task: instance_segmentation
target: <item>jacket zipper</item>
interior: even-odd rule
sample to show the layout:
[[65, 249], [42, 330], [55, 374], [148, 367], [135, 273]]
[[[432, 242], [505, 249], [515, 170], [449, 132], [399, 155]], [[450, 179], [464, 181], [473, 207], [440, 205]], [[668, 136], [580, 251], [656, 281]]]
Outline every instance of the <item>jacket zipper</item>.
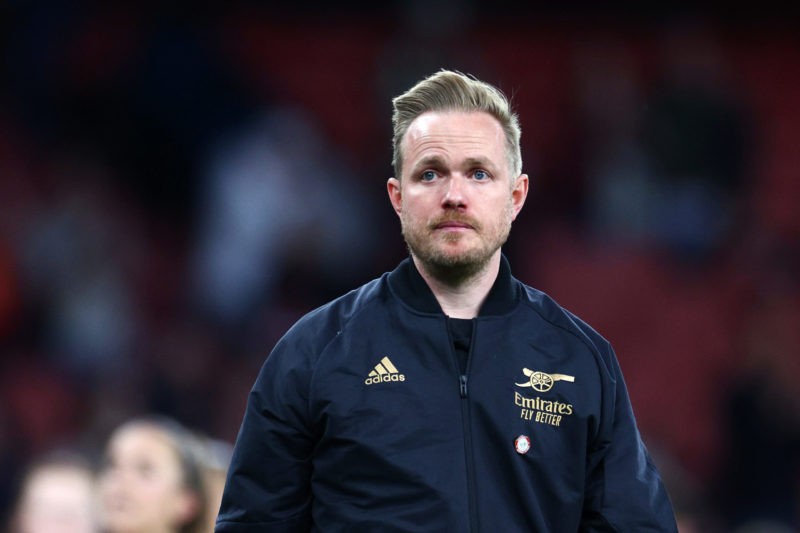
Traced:
[[468, 376], [473, 355], [477, 325], [477, 321], [473, 318], [473, 325], [465, 372], [461, 374], [458, 360], [458, 356], [453, 345], [453, 339], [449, 327], [445, 323], [450, 341], [450, 349], [459, 379], [459, 390], [461, 401], [462, 433], [464, 441], [467, 484], [468, 508], [470, 532], [478, 532], [478, 522], [475, 472], [474, 466], [468, 396]]

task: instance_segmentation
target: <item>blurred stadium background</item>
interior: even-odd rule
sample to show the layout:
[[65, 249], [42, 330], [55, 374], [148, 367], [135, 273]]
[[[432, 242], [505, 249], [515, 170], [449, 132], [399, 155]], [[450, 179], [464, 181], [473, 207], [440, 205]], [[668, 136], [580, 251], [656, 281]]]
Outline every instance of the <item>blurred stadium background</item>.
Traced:
[[664, 474], [687, 528], [725, 530], [762, 517], [797, 529], [800, 503], [800, 178], [800, 10], [759, 5], [701, 11], [592, 8], [589, 2], [551, 8], [514, 2], [292, 2], [282, 7], [233, 0], [210, 7], [187, 3], [135, 2], [17, 2], [0, 5], [0, 512], [8, 512], [19, 472], [31, 459], [55, 447], [70, 446], [97, 453], [111, 429], [134, 414], [163, 413], [218, 439], [234, 441], [248, 390], [273, 343], [301, 314], [387, 270], [405, 256], [399, 226], [384, 193], [391, 170], [390, 98], [442, 66], [474, 74], [512, 94], [522, 121], [524, 168], [532, 179], [532, 193], [506, 248], [517, 277], [549, 294], [597, 328], [617, 349], [643, 435]]

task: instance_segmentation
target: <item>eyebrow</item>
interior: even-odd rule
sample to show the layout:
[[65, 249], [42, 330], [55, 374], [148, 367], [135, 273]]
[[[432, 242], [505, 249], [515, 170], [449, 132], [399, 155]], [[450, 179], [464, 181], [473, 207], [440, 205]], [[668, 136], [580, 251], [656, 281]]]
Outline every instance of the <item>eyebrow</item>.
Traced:
[[470, 157], [465, 160], [466, 166], [471, 168], [476, 167], [480, 167], [485, 168], [494, 172], [495, 168], [491, 161], [483, 157]]
[[437, 155], [430, 155], [422, 159], [413, 165], [412, 170], [415, 172], [428, 167], [439, 168], [445, 166], [445, 161], [441, 156]]
[[[425, 168], [441, 168], [446, 166], [445, 159], [438, 155], [431, 155], [425, 157], [412, 166], [411, 170], [413, 174]], [[468, 168], [480, 167], [489, 170], [493, 173], [496, 171], [495, 166], [486, 157], [468, 157], [463, 161], [463, 165]]]

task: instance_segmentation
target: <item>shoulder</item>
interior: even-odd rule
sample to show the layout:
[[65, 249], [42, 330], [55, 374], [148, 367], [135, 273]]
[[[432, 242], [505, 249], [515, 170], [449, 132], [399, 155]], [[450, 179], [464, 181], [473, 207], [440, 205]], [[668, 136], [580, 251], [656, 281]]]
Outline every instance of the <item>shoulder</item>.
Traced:
[[561, 306], [557, 301], [544, 292], [518, 281], [523, 297], [523, 305], [536, 314], [550, 327], [560, 330], [574, 338], [578, 342], [583, 344], [596, 355], [605, 360], [612, 356], [612, 351], [610, 342], [606, 339], [591, 326], [575, 314]]
[[284, 387], [291, 383], [294, 388], [305, 388], [315, 369], [321, 356], [326, 350], [357, 317], [373, 308], [385, 299], [385, 275], [361, 286], [304, 315], [280, 338], [264, 361], [254, 386], [254, 390], [274, 389], [279, 382]]
[[289, 343], [296, 346], [301, 346], [314, 353], [320, 353], [329, 342], [356, 321], [360, 315], [385, 305], [388, 294], [386, 286], [386, 274], [379, 277], [311, 311], [300, 318], [285, 334], [276, 347]]

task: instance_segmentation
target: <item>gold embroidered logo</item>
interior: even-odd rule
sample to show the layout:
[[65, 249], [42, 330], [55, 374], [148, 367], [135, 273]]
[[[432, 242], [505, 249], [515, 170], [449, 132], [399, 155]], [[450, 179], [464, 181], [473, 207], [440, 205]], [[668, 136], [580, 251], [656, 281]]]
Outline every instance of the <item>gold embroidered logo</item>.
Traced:
[[520, 413], [520, 418], [524, 420], [531, 420], [540, 423], [555, 426], [560, 426], [564, 416], [571, 416], [574, 412], [573, 405], [568, 403], [556, 401], [545, 400], [540, 397], [528, 398], [514, 391], [514, 397], [515, 405], [521, 408]]
[[[564, 402], [544, 399], [538, 396], [531, 398], [524, 396], [515, 390], [514, 395], [514, 404], [520, 408], [520, 419], [528, 420], [543, 424], [554, 426], [560, 426], [564, 418], [570, 416], [575, 412], [572, 404]], [[553, 386], [554, 382], [561, 381], [574, 382], [576, 377], [563, 374], [549, 374], [539, 371], [533, 371], [524, 367], [521, 372], [530, 379], [526, 382], [514, 384], [519, 387], [532, 388], [538, 392], [548, 392]]]
[[405, 381], [405, 375], [400, 373], [387, 356], [384, 356], [369, 374], [365, 381], [366, 385], [389, 382]]
[[553, 386], [554, 382], [561, 381], [574, 382], [575, 380], [574, 376], [562, 374], [549, 374], [538, 371], [533, 371], [524, 367], [522, 371], [525, 376], [529, 378], [529, 382], [515, 383], [518, 387], [531, 387], [538, 392], [548, 392]]

